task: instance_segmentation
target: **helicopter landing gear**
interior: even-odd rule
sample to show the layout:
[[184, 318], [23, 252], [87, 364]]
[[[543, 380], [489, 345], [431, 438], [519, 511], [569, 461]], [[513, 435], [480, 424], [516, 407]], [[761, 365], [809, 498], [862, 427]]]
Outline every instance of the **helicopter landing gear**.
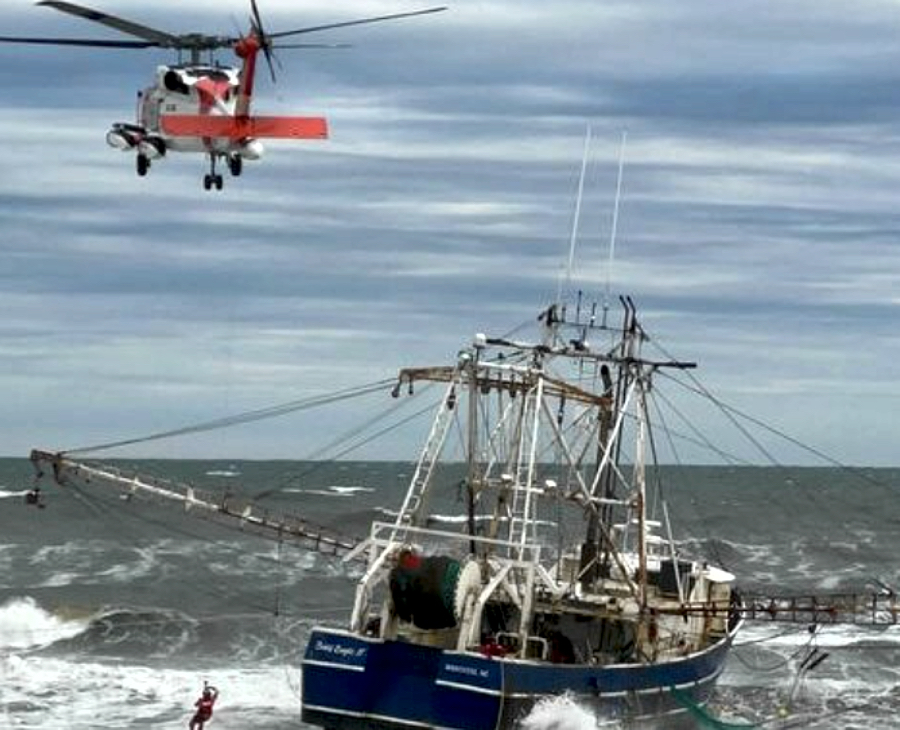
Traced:
[[204, 189], [208, 191], [214, 187], [219, 191], [223, 190], [224, 180], [222, 175], [216, 173], [216, 165], [217, 155], [213, 154], [210, 154], [210, 173], [205, 175], [203, 181]]
[[233, 177], [238, 177], [242, 174], [243, 158], [239, 155], [232, 155], [228, 157], [228, 163], [230, 172]]
[[136, 169], [138, 176], [143, 177], [147, 175], [151, 165], [150, 159], [142, 153], [139, 153], [136, 157]]
[[216, 174], [206, 174], [203, 181], [204, 189], [208, 191], [214, 187], [218, 190], [223, 190], [224, 181], [222, 175]]

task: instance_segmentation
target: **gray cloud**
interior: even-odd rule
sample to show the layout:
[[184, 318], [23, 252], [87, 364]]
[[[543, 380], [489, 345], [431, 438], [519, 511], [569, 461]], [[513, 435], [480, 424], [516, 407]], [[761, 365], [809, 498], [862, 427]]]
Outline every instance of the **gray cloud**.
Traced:
[[[0, 177], [0, 350], [2, 451], [22, 455], [32, 446], [65, 447], [161, 429], [387, 376], [400, 366], [446, 360], [477, 330], [504, 332], [531, 318], [555, 291], [567, 245], [584, 127], [590, 120], [595, 137], [573, 284], [599, 297], [611, 276], [615, 291], [631, 292], [644, 310], [645, 325], [679, 356], [698, 360], [719, 395], [856, 464], [895, 462], [895, 433], [886, 413], [900, 394], [893, 371], [900, 349], [894, 329], [900, 298], [896, 287], [900, 145], [894, 100], [898, 8], [890, 3], [618, 3], [570, 2], [541, 5], [509, 0], [465, 3], [440, 16], [327, 36], [354, 49], [283, 55], [278, 87], [261, 82], [257, 107], [270, 113], [327, 112], [333, 135], [328, 142], [272, 144], [266, 158], [216, 195], [200, 190], [203, 159], [188, 156], [168, 158], [139, 181], [130, 156], [107, 149], [102, 139], [110, 121], [130, 119], [135, 93], [169, 55], [0, 47], [0, 135], [5, 155]], [[316, 421], [301, 420], [157, 448], [154, 453], [229, 456], [302, 456]], [[166, 2], [94, 4], [160, 28], [234, 31], [228, 15], [247, 16], [243, 3], [182, 6]], [[3, 34], [91, 35], [90, 25], [26, 5], [0, 8]], [[628, 129], [624, 193], [614, 269], [606, 268], [619, 137]], [[262, 4], [273, 28], [334, 20], [334, 13], [273, 1]], [[372, 3], [341, 4], [340, 16], [370, 15]], [[401, 456], [402, 439], [382, 455]]]

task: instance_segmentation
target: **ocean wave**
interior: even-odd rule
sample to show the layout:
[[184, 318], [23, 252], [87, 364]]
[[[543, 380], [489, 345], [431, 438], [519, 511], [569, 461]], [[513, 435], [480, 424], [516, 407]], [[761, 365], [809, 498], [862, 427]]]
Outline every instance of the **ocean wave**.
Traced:
[[101, 729], [129, 727], [186, 727], [203, 682], [208, 681], [220, 690], [221, 698], [212, 725], [226, 727], [294, 727], [297, 716], [299, 669], [283, 666], [241, 666], [228, 663], [213, 667], [180, 668], [86, 661], [46, 656], [11, 655], [0, 659], [0, 676], [4, 677], [3, 702], [0, 706], [0, 727]]
[[192, 637], [197, 621], [178, 611], [149, 609], [105, 608], [94, 612], [68, 608], [50, 611], [42, 607], [31, 596], [13, 598], [0, 607], [0, 650], [24, 651], [47, 650], [55, 652], [76, 652], [80, 654], [166, 656], [183, 648]]
[[44, 609], [32, 597], [24, 596], [11, 599], [0, 606], [0, 650], [24, 650], [41, 648], [78, 635], [83, 632], [90, 622], [87, 618], [74, 618], [52, 613]]
[[374, 493], [376, 490], [372, 488], [360, 486], [344, 486], [335, 485], [320, 489], [312, 489], [290, 488], [283, 490], [287, 493], [303, 494], [332, 497], [351, 497], [359, 493]]
[[139, 547], [122, 546], [116, 542], [97, 540], [78, 540], [56, 545], [46, 545], [36, 548], [27, 561], [34, 569], [35, 574], [44, 576], [43, 580], [34, 586], [41, 588], [54, 588], [77, 584], [86, 585], [127, 584], [149, 575], [159, 568], [160, 562], [157, 553], [157, 546]]
[[25, 489], [17, 491], [12, 491], [0, 488], [0, 499], [19, 498], [23, 498], [31, 490]]
[[303, 620], [292, 619], [287, 623], [267, 610], [194, 616], [176, 609], [112, 606], [89, 610], [72, 607], [49, 611], [32, 598], [25, 595], [0, 606], [0, 657], [40, 655], [48, 660], [109, 661], [140, 664], [152, 662], [160, 666], [194, 666], [202, 656], [203, 666], [213, 667], [225, 662], [259, 663], [264, 664], [283, 662], [287, 656], [292, 659], [302, 650], [307, 631]]
[[540, 700], [531, 710], [527, 716], [520, 721], [519, 726], [520, 730], [594, 730], [599, 727], [598, 718], [588, 709], [580, 705], [571, 697], [565, 694]]
[[839, 649], [844, 648], [855, 648], [864, 649], [877, 646], [879, 651], [889, 649], [900, 649], [900, 626], [876, 627], [848, 624], [826, 624], [817, 626], [814, 635], [810, 632], [810, 626], [788, 624], [764, 621], [753, 621], [745, 623], [736, 642], [737, 647], [748, 645], [772, 649], [790, 649], [792, 653], [798, 648], [813, 645], [823, 648]]
[[116, 607], [108, 607], [99, 611], [83, 624], [79, 633], [55, 640], [52, 645], [53, 652], [74, 653], [81, 655], [110, 656], [135, 656], [155, 658], [166, 657], [180, 652], [194, 640], [196, 634], [197, 620], [179, 611], [168, 609], [136, 609]]

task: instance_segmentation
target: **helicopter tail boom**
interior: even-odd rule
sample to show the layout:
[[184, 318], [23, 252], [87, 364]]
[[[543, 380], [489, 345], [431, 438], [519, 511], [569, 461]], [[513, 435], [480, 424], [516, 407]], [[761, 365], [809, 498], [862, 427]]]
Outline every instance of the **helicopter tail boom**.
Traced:
[[326, 139], [328, 135], [327, 120], [322, 117], [264, 116], [233, 117], [201, 115], [162, 115], [161, 120], [161, 128], [167, 135], [183, 137], [195, 137], [226, 138], [236, 140], [251, 138], [311, 139]]

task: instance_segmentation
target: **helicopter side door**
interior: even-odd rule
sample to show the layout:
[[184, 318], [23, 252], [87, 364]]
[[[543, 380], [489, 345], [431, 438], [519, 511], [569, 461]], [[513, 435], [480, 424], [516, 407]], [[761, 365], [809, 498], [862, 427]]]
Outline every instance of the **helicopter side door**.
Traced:
[[160, 129], [160, 116], [163, 99], [156, 88], [152, 87], [145, 90], [142, 95], [139, 122], [147, 132], [159, 133]]

